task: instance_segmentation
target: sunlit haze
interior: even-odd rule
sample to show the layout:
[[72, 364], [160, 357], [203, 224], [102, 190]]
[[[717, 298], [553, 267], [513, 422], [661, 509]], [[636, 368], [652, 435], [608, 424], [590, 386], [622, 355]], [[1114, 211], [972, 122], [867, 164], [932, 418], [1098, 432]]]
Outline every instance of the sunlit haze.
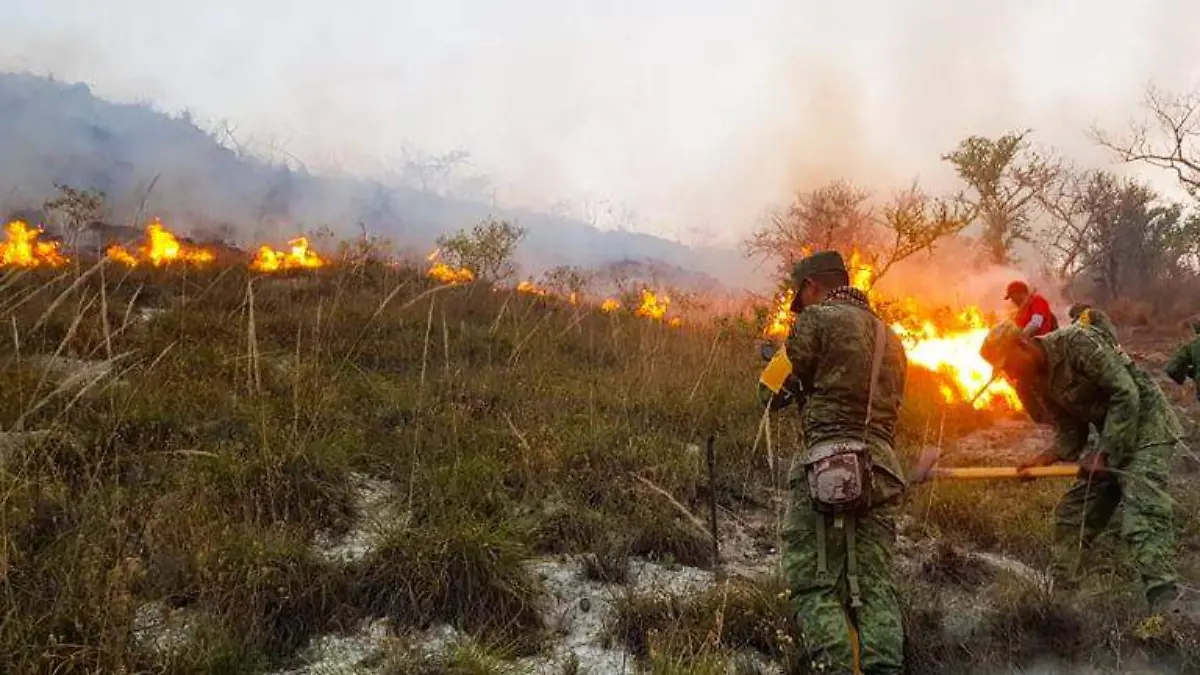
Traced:
[[1174, 89], [1192, 88], [1200, 77], [1200, 4], [1189, 0], [968, 2], [950, 0], [831, 2], [787, 0], [648, 0], [629, 2], [443, 0], [438, 2], [163, 0], [6, 0], [0, 27], [0, 70], [24, 70], [89, 84], [98, 95], [121, 101], [148, 101], [165, 111], [189, 110], [206, 125], [225, 119], [247, 143], [284, 150], [315, 170], [333, 168], [374, 175], [397, 169], [405, 146], [431, 152], [467, 149], [477, 169], [491, 176], [501, 202], [585, 213], [606, 202], [634, 209], [636, 229], [688, 241], [733, 242], [770, 206], [784, 201], [796, 189], [841, 176], [884, 190], [919, 178], [933, 189], [947, 187], [953, 177], [939, 157], [965, 135], [1031, 127], [1037, 138], [1082, 163], [1107, 161], [1085, 134], [1093, 123], [1122, 129], [1135, 116], [1147, 82]]

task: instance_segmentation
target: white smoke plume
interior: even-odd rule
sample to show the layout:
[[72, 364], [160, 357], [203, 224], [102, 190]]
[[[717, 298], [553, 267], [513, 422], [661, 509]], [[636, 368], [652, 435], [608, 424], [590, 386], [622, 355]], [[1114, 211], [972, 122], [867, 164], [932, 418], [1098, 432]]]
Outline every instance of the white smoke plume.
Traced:
[[[789, 0], [615, 3], [457, 0], [439, 3], [352, 1], [330, 4], [150, 1], [16, 0], [0, 26], [0, 69], [28, 70], [88, 82], [101, 96], [152, 101], [165, 110], [192, 110], [202, 120], [228, 119], [246, 143], [282, 149], [315, 171], [376, 175], [395, 170], [406, 145], [438, 153], [463, 148], [472, 152], [474, 169], [492, 177], [491, 194], [504, 203], [542, 209], [565, 202], [580, 216], [602, 199], [631, 207], [636, 228], [666, 237], [734, 245], [768, 206], [787, 203], [791, 192], [843, 177], [884, 192], [918, 178], [933, 191], [954, 189], [956, 180], [940, 157], [965, 136], [1032, 127], [1038, 139], [1084, 165], [1109, 161], [1083, 133], [1094, 123], [1121, 129], [1135, 113], [1146, 82], [1187, 90], [1200, 79], [1200, 53], [1194, 38], [1200, 5], [1182, 0], [1118, 4], [920, 0], [900, 4], [883, 0], [843, 3]], [[208, 209], [239, 212], [258, 195], [242, 194], [233, 186], [226, 205], [209, 202]], [[171, 169], [172, 157], [160, 155], [145, 172]], [[344, 215], [322, 205], [322, 216]]]

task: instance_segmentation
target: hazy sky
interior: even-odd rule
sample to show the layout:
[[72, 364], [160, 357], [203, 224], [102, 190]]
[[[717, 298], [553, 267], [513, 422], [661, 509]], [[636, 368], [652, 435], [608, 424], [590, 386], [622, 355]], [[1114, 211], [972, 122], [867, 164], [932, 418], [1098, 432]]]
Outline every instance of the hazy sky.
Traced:
[[309, 164], [369, 172], [395, 166], [404, 143], [437, 152], [464, 147], [495, 180], [503, 198], [529, 204], [606, 199], [635, 207], [647, 232], [682, 233], [695, 228], [743, 233], [769, 204], [785, 200], [792, 189], [843, 176], [885, 189], [919, 177], [936, 188], [951, 180], [939, 156], [965, 135], [1033, 126], [1038, 138], [1085, 162], [1105, 159], [1084, 136], [1093, 122], [1121, 128], [1135, 113], [1147, 81], [1178, 90], [1200, 85], [1200, 3], [1195, 0], [991, 0], [885, 0], [836, 2], [800, 0], [432, 0], [425, 2], [273, 0], [0, 0], [0, 69], [27, 70], [88, 82], [99, 95], [125, 100], [150, 100], [163, 110], [191, 109], [200, 119], [229, 119], [247, 138], [272, 139]]

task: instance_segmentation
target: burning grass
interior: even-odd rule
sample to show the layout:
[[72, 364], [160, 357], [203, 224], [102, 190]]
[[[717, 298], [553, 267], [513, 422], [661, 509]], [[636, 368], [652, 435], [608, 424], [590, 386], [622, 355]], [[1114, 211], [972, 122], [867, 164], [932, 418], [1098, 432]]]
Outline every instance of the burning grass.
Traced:
[[[549, 637], [537, 611], [541, 590], [520, 563], [535, 554], [584, 553], [590, 578], [620, 583], [629, 555], [694, 566], [712, 565], [710, 541], [691, 515], [702, 513], [708, 489], [703, 456], [689, 447], [717, 433], [719, 506], [734, 513], [775, 481], [759, 432], [757, 331], [732, 321], [672, 330], [665, 297], [613, 311], [514, 289], [498, 292], [478, 282], [444, 284], [421, 270], [372, 263], [347, 274], [335, 268], [299, 283], [213, 263], [176, 275], [147, 264], [110, 276], [86, 268], [58, 279], [17, 278], [0, 310], [16, 346], [0, 358], [1, 491], [5, 516], [0, 551], [0, 584], [11, 609], [0, 628], [0, 672], [252, 671], [285, 665], [313, 636], [385, 615], [403, 628], [448, 622], [505, 656], [535, 652]], [[704, 672], [748, 645], [785, 660], [787, 630], [771, 581], [666, 606], [632, 598], [616, 634], [664, 672]], [[1052, 487], [940, 486], [913, 499], [909, 512], [928, 532], [1041, 561]], [[939, 375], [915, 369], [903, 416], [902, 451], [937, 438], [953, 438], [987, 422], [995, 412], [945, 403]], [[351, 474], [362, 474], [395, 487], [388, 532], [361, 558], [344, 564], [317, 554], [316, 542], [347, 533], [359, 517]], [[144, 647], [130, 628], [146, 608], [162, 605], [196, 616], [196, 633], [182, 651], [166, 653]], [[917, 641], [917, 659], [963, 667], [968, 658], [944, 645]], [[792, 451], [795, 432], [790, 416], [776, 423], [772, 458], [778, 468]]]
[[42, 231], [38, 228], [33, 228], [20, 221], [12, 221], [5, 226], [5, 239], [0, 244], [0, 266], [9, 267], [59, 267], [65, 265], [68, 260], [60, 253], [58, 241], [39, 241]]
[[289, 247], [286, 251], [277, 251], [266, 245], [260, 247], [250, 266], [254, 270], [264, 272], [275, 272], [302, 269], [313, 269], [325, 266], [327, 262], [317, 253], [309, 247], [308, 238], [300, 237], [287, 242]]
[[157, 267], [176, 263], [197, 266], [209, 265], [214, 262], [216, 256], [211, 250], [180, 242], [176, 235], [167, 229], [157, 218], [147, 226], [143, 244], [132, 252], [119, 244], [111, 245], [106, 251], [106, 255], [110, 260], [132, 267], [144, 263]]

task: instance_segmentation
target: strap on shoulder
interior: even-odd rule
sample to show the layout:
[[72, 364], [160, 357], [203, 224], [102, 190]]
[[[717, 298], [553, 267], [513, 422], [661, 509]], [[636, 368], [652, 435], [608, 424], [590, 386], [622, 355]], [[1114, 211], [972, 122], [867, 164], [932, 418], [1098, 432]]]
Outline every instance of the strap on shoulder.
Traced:
[[876, 326], [870, 379], [868, 389], [868, 394], [863, 435], [864, 442], [868, 441], [875, 388], [886, 347], [886, 328], [882, 320], [874, 315], [869, 313]]

